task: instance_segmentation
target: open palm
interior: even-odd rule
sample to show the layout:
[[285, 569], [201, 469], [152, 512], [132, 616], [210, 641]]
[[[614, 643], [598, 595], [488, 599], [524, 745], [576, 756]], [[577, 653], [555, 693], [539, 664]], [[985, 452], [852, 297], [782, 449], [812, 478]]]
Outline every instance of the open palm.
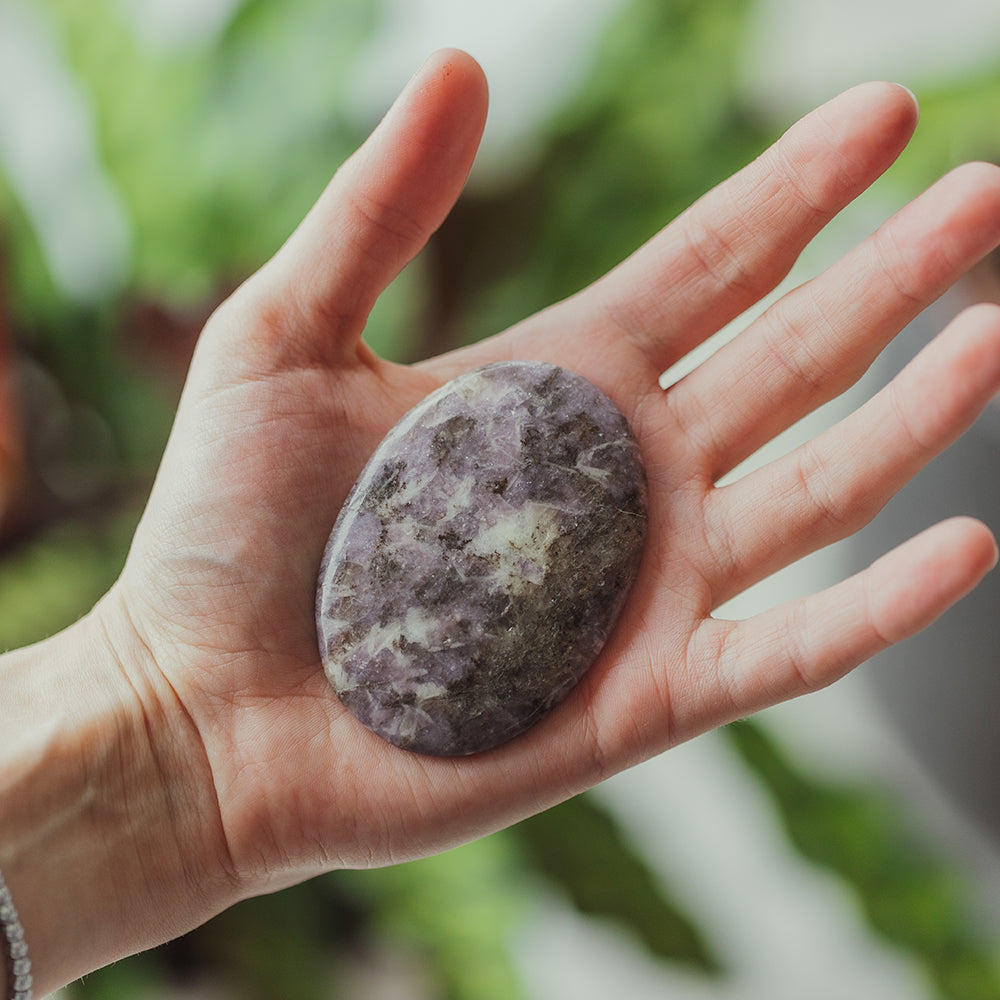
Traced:
[[[949, 175], [825, 273], [784, 297], [737, 339], [665, 392], [659, 374], [777, 284], [813, 235], [893, 161], [915, 126], [916, 108], [903, 88], [873, 83], [852, 90], [800, 122], [760, 159], [701, 201], [597, 284], [487, 342], [408, 368], [376, 358], [360, 338], [373, 301], [439, 225], [465, 182], [485, 119], [486, 89], [478, 67], [462, 53], [444, 52], [429, 60], [367, 144], [342, 169], [289, 242], [215, 314], [203, 333], [157, 483], [122, 577], [99, 610], [159, 741], [164, 764], [190, 808], [179, 849], [213, 858], [230, 898], [276, 888], [328, 868], [389, 863], [448, 847], [535, 812], [706, 729], [830, 682], [881, 648], [921, 628], [976, 583], [994, 562], [994, 541], [982, 524], [962, 519], [940, 525], [832, 589], [739, 623], [712, 617], [722, 603], [787, 563], [860, 528], [924, 463], [965, 429], [1000, 384], [1000, 313], [983, 305], [964, 314], [878, 397], [806, 446], [726, 486], [719, 479], [787, 426], [850, 386], [897, 331], [1000, 240], [1000, 170], [972, 164]], [[448, 378], [479, 364], [508, 357], [554, 361], [591, 379], [619, 405], [638, 435], [650, 481], [649, 537], [637, 583], [606, 651], [571, 696], [529, 733], [488, 753], [455, 760], [420, 757], [388, 746], [344, 712], [320, 668], [312, 606], [320, 555], [341, 503], [375, 445], [403, 412]], [[230, 901], [207, 889], [213, 909]]]

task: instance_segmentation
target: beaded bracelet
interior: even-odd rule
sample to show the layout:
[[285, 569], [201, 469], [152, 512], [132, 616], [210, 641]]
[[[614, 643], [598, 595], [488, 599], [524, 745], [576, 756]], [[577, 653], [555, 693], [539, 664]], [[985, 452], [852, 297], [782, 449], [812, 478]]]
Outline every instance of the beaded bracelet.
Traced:
[[9, 891], [0, 872], [0, 926], [5, 944], [10, 966], [9, 981], [10, 1000], [32, 1000], [32, 985], [31, 966], [25, 941], [23, 928], [20, 922]]

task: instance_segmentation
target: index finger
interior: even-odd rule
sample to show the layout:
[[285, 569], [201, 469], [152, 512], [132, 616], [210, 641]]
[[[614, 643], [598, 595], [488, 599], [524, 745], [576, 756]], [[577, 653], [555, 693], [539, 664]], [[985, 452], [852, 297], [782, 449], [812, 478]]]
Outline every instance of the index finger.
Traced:
[[858, 85], [804, 117], [752, 163], [707, 194], [610, 273], [579, 295], [574, 304], [585, 331], [622, 333], [639, 346], [658, 371], [662, 371], [769, 292], [784, 278], [808, 242], [841, 210], [868, 187], [892, 164], [912, 135], [918, 116], [916, 101], [906, 87], [878, 82]]

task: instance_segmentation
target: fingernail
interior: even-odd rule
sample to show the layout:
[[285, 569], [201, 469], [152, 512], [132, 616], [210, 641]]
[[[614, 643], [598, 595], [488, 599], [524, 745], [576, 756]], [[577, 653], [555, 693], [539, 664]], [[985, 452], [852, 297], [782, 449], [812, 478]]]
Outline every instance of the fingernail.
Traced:
[[920, 103], [914, 91], [905, 85], [897, 82], [895, 85], [904, 90], [910, 97], [919, 117], [920, 111]]

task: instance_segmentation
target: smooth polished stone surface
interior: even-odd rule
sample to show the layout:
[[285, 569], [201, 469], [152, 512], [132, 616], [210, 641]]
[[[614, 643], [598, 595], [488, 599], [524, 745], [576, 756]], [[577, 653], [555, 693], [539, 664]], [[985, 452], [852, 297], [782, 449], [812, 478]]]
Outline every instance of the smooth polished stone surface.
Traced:
[[342, 703], [364, 724], [398, 747], [433, 755], [463, 755], [487, 749], [522, 733], [573, 688], [605, 645], [637, 572], [646, 529], [646, 481], [638, 446], [624, 417], [591, 382], [556, 366], [532, 362], [500, 362], [460, 376], [423, 400], [390, 431], [360, 476], [338, 517], [323, 557], [317, 599], [317, 624], [324, 669]]

